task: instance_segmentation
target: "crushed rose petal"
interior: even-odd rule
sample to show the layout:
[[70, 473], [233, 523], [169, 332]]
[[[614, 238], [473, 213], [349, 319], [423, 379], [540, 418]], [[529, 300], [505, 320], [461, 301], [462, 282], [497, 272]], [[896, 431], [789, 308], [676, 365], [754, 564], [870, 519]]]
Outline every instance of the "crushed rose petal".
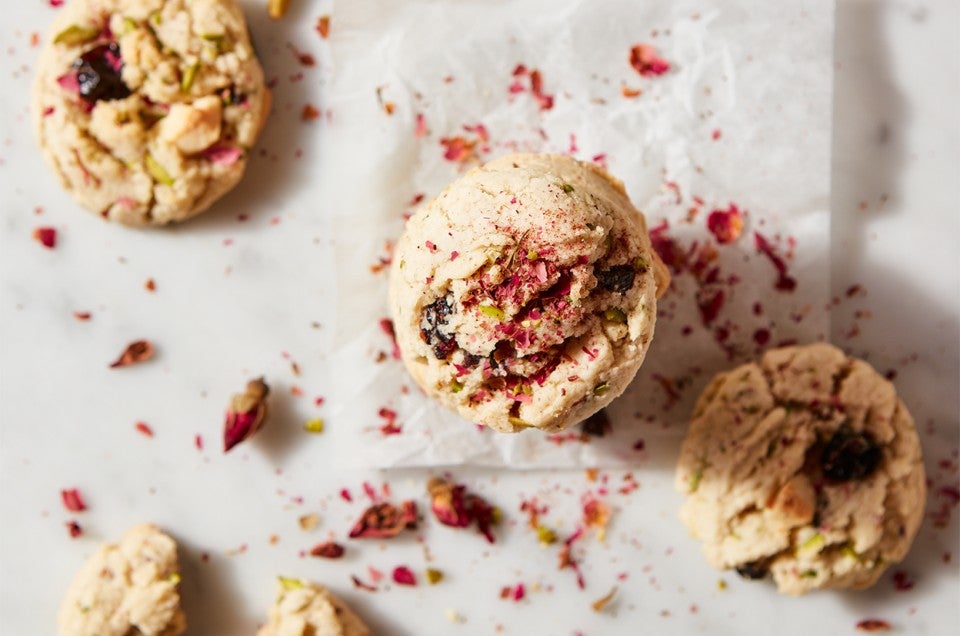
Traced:
[[407, 566], [397, 566], [392, 573], [392, 577], [393, 581], [400, 585], [410, 586], [414, 586], [417, 584], [415, 575]]
[[114, 362], [110, 364], [110, 368], [119, 368], [146, 361], [152, 358], [154, 351], [152, 344], [146, 340], [138, 340], [129, 344], [119, 357]]
[[81, 512], [86, 510], [87, 508], [86, 504], [79, 490], [75, 488], [69, 489], [61, 489], [61, 498], [64, 506], [68, 511], [75, 512]]
[[658, 76], [665, 74], [670, 70], [670, 63], [656, 55], [656, 49], [652, 46], [648, 44], [639, 44], [632, 47], [629, 56], [629, 63], [640, 75], [645, 77]]
[[269, 393], [269, 387], [261, 377], [248, 382], [244, 393], [233, 395], [225, 417], [224, 428], [224, 452], [228, 452], [237, 445], [255, 434], [263, 426], [267, 412], [266, 399]]
[[397, 340], [393, 321], [389, 319], [385, 318], [379, 321], [379, 325], [382, 332], [390, 338], [392, 345], [391, 357], [398, 360], [401, 359], [401, 352]]
[[136, 421], [135, 426], [136, 430], [145, 436], [151, 438], [155, 435], [152, 429], [149, 425], [142, 421]]
[[366, 591], [373, 592], [377, 592], [378, 588], [372, 585], [365, 583], [355, 575], [351, 575], [351, 579], [354, 585], [359, 589]]
[[715, 209], [707, 216], [707, 225], [709, 230], [720, 244], [727, 244], [736, 241], [739, 237], [743, 228], [743, 218], [736, 204], [730, 203], [727, 210]]
[[33, 238], [40, 243], [47, 249], [52, 249], [56, 246], [57, 233], [56, 229], [51, 227], [38, 227], [33, 230]]
[[345, 552], [345, 548], [341, 545], [331, 541], [326, 542], [315, 545], [309, 552], [310, 556], [331, 559], [341, 558]]
[[303, 106], [301, 113], [301, 119], [304, 121], [313, 121], [319, 118], [321, 114], [319, 109], [311, 104], [308, 103]]
[[71, 520], [65, 523], [68, 530], [68, 532], [71, 538], [77, 538], [83, 535], [83, 530], [79, 523], [75, 520]]
[[475, 521], [477, 525], [478, 531], [491, 543], [496, 542], [491, 527], [496, 521], [496, 510], [483, 498], [475, 494], [467, 492], [465, 486], [461, 484], [452, 484], [435, 476], [428, 481], [427, 490], [431, 498], [431, 509], [438, 521], [445, 525], [453, 527], [466, 527]]
[[349, 538], [390, 538], [396, 536], [405, 529], [417, 529], [417, 510], [415, 501], [409, 500], [402, 502], [400, 509], [390, 503], [385, 502], [374, 504], [367, 509], [354, 525], [349, 534]]

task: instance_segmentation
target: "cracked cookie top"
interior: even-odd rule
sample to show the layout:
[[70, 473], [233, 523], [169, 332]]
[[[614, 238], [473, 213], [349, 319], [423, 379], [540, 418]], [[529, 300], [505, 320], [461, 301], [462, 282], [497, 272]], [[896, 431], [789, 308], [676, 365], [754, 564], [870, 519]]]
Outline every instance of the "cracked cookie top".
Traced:
[[639, 368], [653, 334], [657, 292], [668, 285], [668, 274], [650, 244], [643, 217], [631, 204], [621, 183], [594, 165], [557, 155], [516, 154], [502, 157], [464, 175], [411, 217], [396, 248], [391, 273], [391, 306], [400, 348], [407, 367], [426, 391], [473, 422], [506, 432], [532, 427], [555, 431], [584, 419], [621, 393]]
[[716, 568], [734, 568], [745, 578], [764, 578], [771, 574], [782, 593], [801, 594], [816, 588], [862, 588], [872, 585], [889, 565], [904, 558], [922, 520], [926, 494], [925, 477], [918, 437], [909, 413], [897, 397], [893, 385], [863, 361], [849, 357], [829, 344], [768, 350], [759, 364], [750, 363], [714, 377], [697, 402], [676, 471], [676, 487], [687, 496], [679, 514], [695, 538], [702, 540], [705, 557]]
[[108, 219], [131, 225], [163, 224], [183, 220], [201, 212], [237, 184], [244, 171], [247, 155], [262, 127], [271, 103], [260, 66], [253, 51], [242, 12], [233, 0], [71, 0], [55, 18], [39, 61], [31, 106], [40, 147], [63, 185], [81, 205]]

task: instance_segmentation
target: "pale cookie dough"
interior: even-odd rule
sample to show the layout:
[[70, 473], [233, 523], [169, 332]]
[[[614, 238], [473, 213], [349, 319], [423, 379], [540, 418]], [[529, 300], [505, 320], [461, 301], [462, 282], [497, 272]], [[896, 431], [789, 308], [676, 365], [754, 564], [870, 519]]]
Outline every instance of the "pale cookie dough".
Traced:
[[37, 138], [47, 160], [62, 183], [80, 205], [106, 218], [130, 225], [163, 224], [183, 220], [200, 213], [237, 184], [244, 172], [248, 154], [262, 127], [270, 107], [270, 95], [264, 84], [263, 72], [251, 45], [243, 15], [234, 0], [71, 0], [57, 14], [40, 57], [31, 104]]
[[654, 332], [657, 296], [669, 283], [669, 276], [650, 243], [643, 217], [630, 202], [622, 184], [596, 165], [557, 155], [514, 154], [473, 169], [416, 212], [408, 222], [394, 253], [390, 284], [390, 303], [398, 344], [407, 368], [426, 392], [470, 421], [507, 433], [529, 427], [556, 432], [584, 419], [620, 395], [639, 369]]
[[707, 561], [717, 568], [734, 568], [746, 578], [762, 578], [770, 573], [782, 593], [797, 595], [819, 588], [864, 588], [874, 584], [888, 566], [904, 558], [920, 525], [925, 505], [926, 487], [920, 445], [913, 421], [891, 384], [865, 362], [848, 357], [832, 345], [820, 344], [769, 350], [759, 364], [750, 363], [715, 377], [698, 400], [680, 456], [675, 486], [687, 496], [679, 515], [695, 537], [701, 540]]
[[308, 581], [281, 577], [278, 584], [277, 598], [269, 613], [269, 622], [258, 630], [258, 636], [370, 636], [371, 632], [356, 615], [339, 599], [322, 586]]
[[153, 525], [143, 524], [131, 528], [117, 544], [103, 545], [85, 564], [75, 577], [63, 601], [58, 618], [60, 636], [178, 636], [186, 630], [186, 621], [180, 606], [179, 587], [180, 575], [175, 542]]

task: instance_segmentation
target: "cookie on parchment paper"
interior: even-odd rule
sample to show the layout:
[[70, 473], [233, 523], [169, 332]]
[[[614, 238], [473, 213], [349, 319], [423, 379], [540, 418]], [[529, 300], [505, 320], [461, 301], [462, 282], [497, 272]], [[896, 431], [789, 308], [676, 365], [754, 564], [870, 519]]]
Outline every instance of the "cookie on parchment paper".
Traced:
[[921, 523], [926, 499], [925, 475], [919, 442], [912, 418], [896, 394], [893, 385], [863, 361], [849, 357], [831, 345], [817, 344], [769, 350], [759, 363], [746, 364], [715, 377], [698, 400], [678, 464], [675, 486], [687, 496], [679, 514], [696, 539], [702, 540], [705, 559], [717, 568], [734, 568], [747, 579], [772, 576], [780, 592], [796, 595], [820, 588], [865, 588], [876, 582], [886, 568], [904, 558]]

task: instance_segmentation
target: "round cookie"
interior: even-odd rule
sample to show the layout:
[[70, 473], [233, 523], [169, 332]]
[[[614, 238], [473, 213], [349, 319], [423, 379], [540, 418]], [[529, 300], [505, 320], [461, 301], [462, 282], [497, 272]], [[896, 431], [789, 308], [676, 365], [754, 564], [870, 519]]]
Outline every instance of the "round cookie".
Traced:
[[507, 433], [531, 427], [556, 432], [586, 418], [621, 394], [641, 366], [654, 331], [657, 295], [669, 285], [669, 275], [650, 243], [643, 217], [629, 201], [622, 184], [596, 165], [557, 155], [516, 154], [500, 158], [468, 172], [413, 215], [395, 249], [390, 279], [390, 306], [404, 363], [423, 390], [470, 421]]
[[762, 578], [771, 574], [781, 593], [797, 595], [819, 588], [864, 588], [874, 584], [888, 566], [904, 558], [921, 523], [926, 499], [925, 475], [918, 437], [911, 417], [890, 383], [862, 360], [851, 358], [829, 344], [768, 350], [759, 364], [751, 363], [715, 376], [698, 400], [677, 466], [676, 487], [687, 496], [679, 515], [695, 538], [701, 539], [706, 560], [717, 568], [734, 568], [746, 578]]
[[141, 634], [145, 636], [178, 636], [186, 631], [186, 621], [180, 606], [179, 588], [180, 574], [175, 541], [152, 525], [144, 524], [131, 528], [117, 544], [104, 544], [84, 565], [75, 577], [62, 603], [58, 619], [60, 636], [126, 636], [130, 634]]
[[340, 599], [332, 594], [324, 587], [308, 581], [280, 577], [278, 585], [277, 597], [274, 604], [270, 609], [268, 623], [259, 629], [256, 636], [304, 636], [311, 634], [326, 636], [370, 636], [372, 632], [350, 608]]
[[235, 185], [243, 175], [249, 152], [262, 127], [270, 107], [270, 95], [250, 42], [243, 13], [233, 0], [72, 0], [57, 14], [39, 60], [31, 104], [39, 145], [62, 184], [82, 206], [108, 219], [131, 225], [163, 224], [184, 220], [203, 211]]

